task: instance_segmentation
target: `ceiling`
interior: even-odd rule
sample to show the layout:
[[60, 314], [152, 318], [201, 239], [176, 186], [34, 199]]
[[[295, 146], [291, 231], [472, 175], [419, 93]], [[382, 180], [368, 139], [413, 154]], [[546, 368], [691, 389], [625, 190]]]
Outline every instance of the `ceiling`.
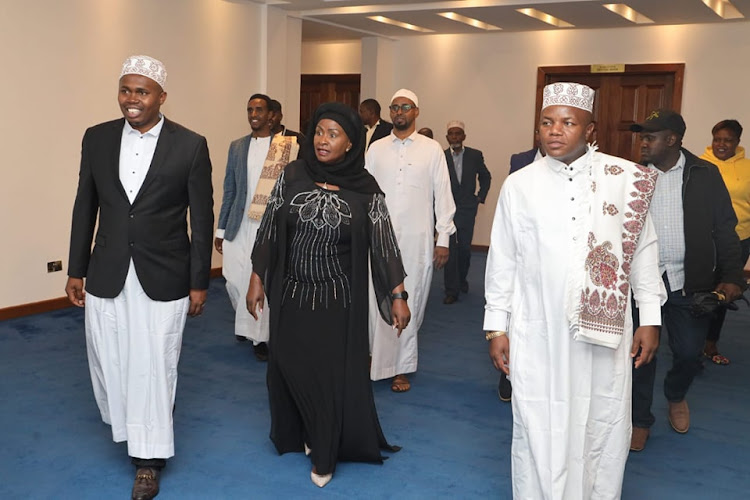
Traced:
[[[466, 34], [568, 29], [556, 27], [517, 12], [520, 8], [535, 8], [573, 25], [575, 29], [635, 27], [637, 25], [604, 8], [603, 3], [623, 3], [652, 20], [654, 25], [741, 22], [748, 19], [723, 19], [700, 0], [613, 0], [540, 0], [530, 1], [508, 0], [415, 0], [411, 1], [383, 0], [355, 1], [351, 0], [250, 0], [286, 10], [291, 15], [302, 19], [302, 41], [354, 40], [367, 36], [379, 36], [393, 39], [428, 34]], [[493, 25], [503, 31], [488, 31], [438, 16], [442, 12], [452, 12]], [[368, 16], [381, 16], [429, 29], [431, 33], [422, 33], [368, 19]], [[750, 19], [750, 0], [730, 0], [732, 5], [743, 15]], [[718, 3], [727, 0], [709, 0]]]

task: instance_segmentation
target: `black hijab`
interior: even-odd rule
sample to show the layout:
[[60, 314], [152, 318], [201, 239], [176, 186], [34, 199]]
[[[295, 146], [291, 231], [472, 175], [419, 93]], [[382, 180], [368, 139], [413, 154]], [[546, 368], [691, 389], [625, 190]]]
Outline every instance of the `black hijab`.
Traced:
[[[365, 170], [365, 160], [364, 156], [366, 136], [364, 126], [357, 112], [350, 107], [340, 102], [329, 102], [321, 105], [317, 108], [310, 123], [303, 155], [307, 172], [314, 181], [320, 183], [328, 183], [344, 189], [364, 194], [383, 193], [378, 184], [370, 173]], [[316, 125], [323, 119], [331, 119], [340, 125], [348, 137], [352, 146], [341, 161], [334, 164], [322, 164], [315, 155], [314, 141]]]

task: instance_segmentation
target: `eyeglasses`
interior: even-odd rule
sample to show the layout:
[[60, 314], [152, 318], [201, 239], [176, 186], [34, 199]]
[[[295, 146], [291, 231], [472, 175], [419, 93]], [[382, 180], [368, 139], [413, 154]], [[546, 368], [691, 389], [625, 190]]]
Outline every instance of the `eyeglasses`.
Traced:
[[389, 106], [389, 108], [392, 112], [397, 113], [400, 109], [403, 113], [407, 113], [411, 110], [416, 108], [416, 106], [411, 104], [404, 104], [400, 105], [396, 104], [393, 104]]

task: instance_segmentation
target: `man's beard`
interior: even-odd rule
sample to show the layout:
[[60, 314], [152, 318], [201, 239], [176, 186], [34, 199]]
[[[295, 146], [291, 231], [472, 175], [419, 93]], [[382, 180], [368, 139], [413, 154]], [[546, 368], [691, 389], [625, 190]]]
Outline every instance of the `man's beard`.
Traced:
[[410, 125], [411, 125], [409, 122], [405, 121], [404, 120], [403, 124], [395, 123], [393, 125], [396, 129], [401, 131], [409, 129]]

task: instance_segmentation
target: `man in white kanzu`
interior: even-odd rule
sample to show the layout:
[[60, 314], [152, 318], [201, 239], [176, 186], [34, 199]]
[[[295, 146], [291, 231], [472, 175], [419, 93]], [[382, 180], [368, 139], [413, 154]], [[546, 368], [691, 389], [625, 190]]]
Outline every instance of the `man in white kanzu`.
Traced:
[[263, 94], [253, 94], [247, 104], [247, 116], [252, 133], [234, 141], [230, 144], [223, 188], [223, 196], [214, 243], [216, 250], [223, 255], [223, 274], [226, 280], [226, 289], [235, 313], [235, 335], [238, 341], [252, 340], [255, 357], [262, 362], [268, 359], [269, 315], [267, 310], [255, 321], [244, 305], [252, 271], [251, 254], [261, 219], [250, 217], [250, 210], [272, 142], [270, 98]]
[[[631, 435], [631, 380], [633, 361], [636, 369], [651, 361], [658, 346], [661, 305], [667, 298], [659, 272], [657, 238], [648, 211], [656, 180], [656, 174], [627, 160], [599, 153], [588, 141], [593, 130], [592, 115], [594, 90], [576, 83], [555, 83], [545, 87], [539, 125], [540, 140], [547, 156], [508, 177], [502, 188], [494, 219], [485, 278], [486, 302], [484, 328], [494, 366], [508, 374], [513, 384], [512, 484], [514, 498], [564, 499], [619, 498]], [[632, 332], [631, 293], [639, 308], [640, 328]]]
[[[411, 388], [406, 374], [417, 371], [418, 354], [417, 335], [423, 319], [434, 267], [440, 269], [447, 263], [449, 252], [449, 239], [456, 231], [453, 221], [455, 208], [445, 156], [439, 143], [416, 132], [416, 122], [419, 112], [417, 96], [410, 90], [400, 89], [393, 96], [389, 107], [393, 129], [390, 135], [371, 143], [366, 155], [366, 167], [378, 182], [385, 195], [406, 272], [405, 287], [409, 294], [409, 305], [413, 318], [398, 338], [377, 315], [375, 307], [370, 309], [371, 380], [378, 380], [394, 377], [391, 388], [394, 392], [405, 392]], [[437, 231], [437, 243], [433, 237]]]
[[78, 187], [72, 219], [67, 296], [74, 305], [85, 308], [85, 326], [88, 361], [95, 396], [103, 422], [110, 425], [114, 442], [127, 441], [127, 449], [136, 470], [131, 499], [148, 500], [159, 494], [159, 475], [174, 451], [173, 414], [178, 374], [178, 365], [186, 317], [202, 314], [209, 284], [213, 222], [213, 204], [210, 161], [206, 139], [161, 115], [160, 107], [165, 101], [167, 73], [162, 62], [147, 56], [131, 56], [123, 64], [118, 87], [118, 101], [124, 117], [88, 128], [83, 139]]

